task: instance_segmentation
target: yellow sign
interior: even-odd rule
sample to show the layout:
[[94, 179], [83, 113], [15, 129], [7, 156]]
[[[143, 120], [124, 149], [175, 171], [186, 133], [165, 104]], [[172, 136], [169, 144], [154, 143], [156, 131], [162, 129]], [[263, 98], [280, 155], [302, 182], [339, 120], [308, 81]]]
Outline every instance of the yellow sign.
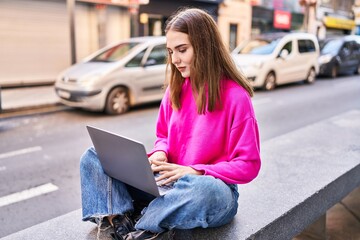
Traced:
[[332, 17], [324, 17], [324, 23], [327, 27], [332, 28], [343, 29], [347, 30], [351, 30], [355, 27], [355, 23], [353, 20], [347, 19], [338, 18]]

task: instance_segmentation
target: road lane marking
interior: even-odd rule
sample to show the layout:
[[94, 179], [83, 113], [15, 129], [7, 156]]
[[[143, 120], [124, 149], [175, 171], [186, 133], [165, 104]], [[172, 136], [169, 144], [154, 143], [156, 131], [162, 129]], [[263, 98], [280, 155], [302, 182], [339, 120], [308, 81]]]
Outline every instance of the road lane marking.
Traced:
[[18, 150], [5, 153], [0, 154], [0, 159], [7, 158], [19, 155], [26, 154], [31, 152], [40, 151], [42, 150], [42, 147], [40, 146], [36, 146], [34, 147], [26, 148]]
[[0, 207], [2, 207], [8, 205], [25, 200], [38, 196], [55, 191], [59, 189], [57, 186], [51, 183], [46, 184], [19, 192], [5, 196], [0, 198]]

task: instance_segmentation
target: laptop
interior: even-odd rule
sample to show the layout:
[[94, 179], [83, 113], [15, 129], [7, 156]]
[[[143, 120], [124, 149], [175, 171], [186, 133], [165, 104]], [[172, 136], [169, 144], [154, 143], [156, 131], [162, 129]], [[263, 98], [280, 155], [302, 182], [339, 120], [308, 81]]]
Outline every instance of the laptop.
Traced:
[[86, 126], [103, 169], [105, 173], [111, 177], [119, 180], [129, 185], [152, 195], [156, 197], [164, 195], [172, 186], [166, 185], [158, 186], [155, 180], [155, 176], [151, 169], [150, 163], [148, 159], [144, 145], [141, 143], [131, 139], [91, 126]]

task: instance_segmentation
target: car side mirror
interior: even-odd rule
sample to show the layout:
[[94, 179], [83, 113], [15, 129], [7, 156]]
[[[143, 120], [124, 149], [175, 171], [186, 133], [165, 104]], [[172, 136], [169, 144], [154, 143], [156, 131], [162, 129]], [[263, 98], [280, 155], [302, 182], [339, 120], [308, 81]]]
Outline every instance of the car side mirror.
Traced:
[[279, 54], [280, 58], [285, 59], [288, 57], [289, 53], [290, 52], [286, 49], [282, 49], [284, 50], [281, 50], [280, 55]]
[[157, 63], [158, 62], [154, 59], [148, 59], [144, 65], [144, 67], [156, 65]]

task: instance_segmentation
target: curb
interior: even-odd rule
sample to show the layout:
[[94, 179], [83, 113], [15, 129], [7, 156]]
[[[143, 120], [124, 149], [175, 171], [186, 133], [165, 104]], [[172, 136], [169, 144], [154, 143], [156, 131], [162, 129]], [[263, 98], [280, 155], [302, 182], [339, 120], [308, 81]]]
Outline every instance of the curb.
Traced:
[[2, 109], [2, 111], [0, 111], [0, 120], [5, 119], [16, 117], [26, 116], [38, 114], [43, 114], [57, 112], [66, 110], [70, 109], [70, 108], [60, 103], [46, 103], [48, 104], [44, 104], [29, 106], [20, 107], [16, 108]]

